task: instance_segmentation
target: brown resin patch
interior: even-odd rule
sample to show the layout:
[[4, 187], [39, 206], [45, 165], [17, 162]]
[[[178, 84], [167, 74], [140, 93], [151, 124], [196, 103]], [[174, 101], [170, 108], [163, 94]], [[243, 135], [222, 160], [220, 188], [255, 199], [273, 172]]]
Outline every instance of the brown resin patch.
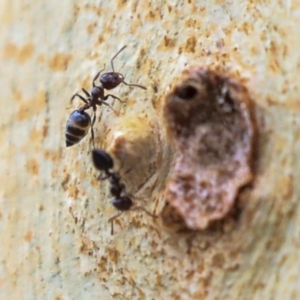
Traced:
[[249, 99], [246, 89], [234, 80], [206, 69], [194, 68], [185, 73], [183, 80], [167, 97], [164, 109], [164, 114], [168, 135], [176, 150], [174, 170], [165, 190], [165, 196], [170, 205], [182, 216], [187, 226], [192, 229], [206, 229], [212, 221], [219, 220], [226, 216], [233, 206], [240, 188], [251, 181], [253, 176], [251, 169], [251, 164], [253, 152], [254, 124], [251, 116]]

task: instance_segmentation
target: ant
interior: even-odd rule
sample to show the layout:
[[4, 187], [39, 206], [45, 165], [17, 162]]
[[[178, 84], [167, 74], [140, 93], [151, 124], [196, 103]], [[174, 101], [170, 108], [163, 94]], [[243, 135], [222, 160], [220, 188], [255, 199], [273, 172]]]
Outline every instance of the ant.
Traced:
[[[94, 132], [93, 127], [96, 119], [96, 115], [97, 107], [103, 104], [109, 107], [116, 113], [116, 112], [111, 105], [105, 102], [109, 97], [116, 99], [123, 103], [118, 97], [111, 94], [104, 95], [104, 88], [101, 86], [96, 86], [95, 82], [98, 77], [98, 73], [94, 78], [92, 82], [93, 87], [90, 93], [82, 87], [82, 90], [85, 94], [87, 98], [84, 97], [77, 93], [72, 96], [71, 103], [75, 97], [78, 97], [86, 104], [77, 110], [78, 114], [75, 114], [76, 111], [72, 112], [67, 123], [66, 130], [66, 147], [71, 146], [79, 142], [86, 134], [89, 127], [91, 127], [91, 132], [93, 147], [94, 145]], [[84, 111], [90, 108], [93, 108], [94, 114], [92, 120], [88, 128], [80, 131], [73, 129], [76, 128], [84, 129], [80, 125], [79, 118], [79, 114], [84, 115], [86, 119], [88, 119]], [[77, 138], [72, 141], [67, 137], [71, 134]]]
[[[124, 46], [117, 52], [111, 60], [111, 64], [113, 72], [108, 72], [103, 74], [100, 78], [101, 86], [96, 86], [95, 82], [99, 77], [101, 73], [105, 68], [99, 71], [93, 79], [92, 83], [93, 87], [90, 93], [83, 88], [82, 89], [87, 98], [84, 97], [77, 93], [72, 96], [71, 103], [75, 97], [79, 97], [85, 104], [84, 106], [72, 112], [67, 122], [65, 135], [66, 137], [66, 146], [68, 147], [73, 145], [77, 143], [82, 140], [87, 133], [89, 128], [91, 127], [91, 137], [94, 148], [94, 132], [93, 128], [96, 118], [96, 113], [97, 107], [103, 104], [109, 107], [116, 113], [110, 104], [104, 102], [110, 97], [119, 100], [122, 104], [126, 101], [121, 101], [118, 97], [111, 94], [104, 95], [104, 90], [110, 90], [115, 88], [121, 83], [131, 86], [139, 87], [143, 89], [147, 89], [144, 86], [136, 84], [130, 84], [125, 82], [123, 74], [114, 71], [113, 61], [121, 51], [122, 51], [128, 46]], [[91, 121], [90, 118], [84, 111], [90, 108], [93, 108], [94, 114]], [[81, 125], [83, 121], [84, 125]]]
[[99, 80], [101, 84], [104, 89], [109, 90], [116, 88], [120, 84], [122, 83], [129, 86], [138, 87], [143, 89], [146, 90], [146, 87], [142, 85], [136, 84], [132, 84], [125, 82], [125, 78], [123, 74], [115, 71], [113, 63], [113, 61], [127, 46], [125, 45], [117, 52], [111, 60], [111, 65], [113, 72], [108, 72], [100, 76], [103, 69], [97, 73], [96, 78], [100, 77]]
[[113, 171], [114, 163], [112, 158], [106, 151], [99, 149], [92, 149], [92, 160], [94, 165], [96, 169], [104, 173], [104, 175], [100, 174], [96, 179], [101, 180], [109, 179], [110, 187], [110, 194], [114, 197], [111, 201], [112, 205], [120, 212], [109, 219], [109, 222], [111, 222], [111, 234], [113, 235], [114, 232], [113, 221], [121, 215], [124, 211], [133, 210], [142, 210], [151, 217], [156, 218], [156, 216], [147, 211], [144, 207], [138, 206], [133, 207], [133, 202], [131, 198], [128, 194], [125, 194], [125, 185], [120, 182], [121, 178], [118, 172]]

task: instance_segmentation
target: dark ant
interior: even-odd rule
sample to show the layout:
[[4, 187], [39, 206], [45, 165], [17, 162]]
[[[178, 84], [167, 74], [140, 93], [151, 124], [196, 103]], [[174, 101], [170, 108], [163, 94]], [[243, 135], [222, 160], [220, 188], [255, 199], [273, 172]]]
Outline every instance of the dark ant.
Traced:
[[[87, 114], [83, 112], [91, 107], [94, 112], [93, 118], [89, 125], [91, 128], [91, 132], [93, 147], [94, 145], [94, 133], [93, 126], [95, 122], [96, 118], [96, 113], [97, 107], [103, 104], [109, 107], [116, 113], [116, 112], [111, 105], [105, 102], [109, 97], [116, 99], [123, 103], [119, 98], [111, 94], [104, 95], [104, 88], [101, 86], [95, 86], [95, 82], [99, 76], [99, 73], [94, 78], [92, 83], [93, 87], [90, 93], [83, 88], [82, 90], [88, 98], [84, 98], [84, 97], [77, 93], [72, 96], [71, 103], [75, 97], [79, 97], [85, 104], [85, 105], [78, 109], [77, 112], [82, 115], [84, 115], [86, 119], [88, 119]], [[82, 126], [80, 126], [78, 114], [74, 115], [74, 111], [70, 116], [67, 123], [66, 134], [66, 147], [71, 146], [77, 143], [86, 135], [88, 128], [83, 131], [77, 131], [71, 134], [77, 138], [70, 141], [69, 137], [70, 129], [72, 127], [81, 128], [82, 130]], [[68, 126], [68, 124], [72, 124], [72, 126]]]
[[[115, 112], [111, 105], [105, 102], [109, 97], [116, 99], [123, 103], [119, 98], [111, 94], [104, 95], [104, 89], [109, 90], [113, 89], [119, 85], [120, 83], [124, 83], [125, 85], [139, 87], [143, 89], [147, 89], [144, 86], [136, 84], [130, 84], [125, 82], [123, 74], [114, 71], [113, 61], [121, 51], [122, 51], [128, 46], [124, 46], [117, 52], [111, 60], [111, 64], [113, 72], [108, 72], [104, 74], [99, 78], [101, 85], [96, 87], [95, 82], [99, 77], [101, 73], [104, 69], [100, 70], [93, 79], [93, 87], [90, 93], [83, 88], [82, 90], [88, 98], [84, 98], [84, 97], [77, 93], [72, 96], [71, 103], [75, 97], [79, 97], [85, 104], [84, 106], [73, 112], [71, 114], [67, 122], [66, 129], [66, 146], [68, 147], [73, 145], [77, 143], [87, 134], [89, 127], [91, 127], [91, 137], [94, 148], [94, 132], [93, 128], [96, 118], [96, 113], [97, 107], [103, 104], [108, 106]], [[92, 121], [87, 113], [83, 112], [88, 109], [93, 108], [94, 113]], [[82, 124], [84, 118], [87, 123]]]
[[110, 194], [114, 197], [111, 201], [112, 205], [119, 211], [118, 214], [110, 218], [108, 222], [111, 222], [111, 234], [113, 235], [114, 231], [113, 227], [113, 223], [114, 219], [118, 218], [124, 211], [133, 210], [142, 210], [150, 216], [155, 218], [156, 216], [147, 211], [144, 207], [138, 206], [133, 207], [133, 202], [131, 198], [128, 194], [125, 194], [125, 185], [120, 182], [121, 178], [118, 172], [113, 171], [114, 163], [112, 158], [106, 151], [99, 149], [92, 149], [92, 157], [93, 163], [96, 169], [104, 173], [104, 175], [99, 175], [97, 179], [100, 180], [104, 180], [109, 179], [110, 185]]
[[98, 78], [100, 76], [100, 82], [103, 88], [107, 90], [110, 90], [115, 88], [120, 84], [122, 83], [126, 85], [131, 86], [138, 87], [143, 89], [146, 90], [146, 87], [142, 85], [136, 84], [132, 84], [125, 82], [125, 78], [123, 74], [118, 72], [115, 72], [114, 68], [113, 61], [127, 46], [125, 45], [117, 52], [111, 60], [111, 65], [113, 72], [109, 72], [105, 73], [101, 76], [99, 75], [102, 73], [103, 69], [97, 73], [96, 77]]

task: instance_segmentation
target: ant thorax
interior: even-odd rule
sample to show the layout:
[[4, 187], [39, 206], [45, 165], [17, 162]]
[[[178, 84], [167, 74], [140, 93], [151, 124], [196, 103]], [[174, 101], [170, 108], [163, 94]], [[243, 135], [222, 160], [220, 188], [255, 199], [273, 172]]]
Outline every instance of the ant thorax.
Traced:
[[96, 98], [99, 99], [97, 98], [103, 99], [104, 97], [104, 91], [103, 87], [99, 86], [96, 86], [92, 88], [91, 94], [92, 98]]
[[125, 189], [125, 185], [122, 183], [120, 183], [121, 178], [120, 178], [119, 174], [115, 173], [111, 173], [109, 180], [110, 184], [110, 193], [114, 196], [118, 197], [123, 193]]

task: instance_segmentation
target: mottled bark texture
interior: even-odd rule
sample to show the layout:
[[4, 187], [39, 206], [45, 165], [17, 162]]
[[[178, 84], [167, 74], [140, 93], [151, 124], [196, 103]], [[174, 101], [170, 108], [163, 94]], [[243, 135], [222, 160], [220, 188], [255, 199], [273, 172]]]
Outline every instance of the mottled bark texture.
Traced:
[[[298, 1], [139, 1], [135, 0], [97, 1], [42, 1], [0, 0], [1, 95], [2, 109], [0, 124], [1, 155], [0, 182], [0, 231], [1, 239], [0, 258], [0, 299], [181, 299], [244, 299], [298, 299], [300, 294], [299, 276], [300, 214], [299, 206], [300, 190], [300, 50], [300, 5]], [[65, 144], [65, 127], [70, 113], [84, 104], [77, 98], [70, 104], [70, 97], [83, 88], [90, 92], [93, 78], [105, 66], [105, 72], [111, 72], [110, 60], [124, 45], [128, 45], [114, 61], [115, 71], [123, 73], [127, 82], [145, 85], [148, 90], [122, 85], [110, 91], [126, 103], [111, 99], [106, 100], [116, 112], [103, 105], [98, 109], [95, 125], [95, 146], [107, 150], [114, 158], [115, 166], [134, 202], [159, 216], [166, 204], [164, 192], [176, 166], [177, 152], [168, 136], [163, 111], [167, 95], [181, 82], [183, 70], [202, 68], [224, 75], [245, 88], [252, 103], [258, 131], [253, 162], [253, 182], [239, 191], [230, 214], [202, 230], [187, 230], [172, 211], [164, 221], [153, 219], [141, 211], [124, 212], [115, 222], [115, 235], [111, 235], [108, 219], [116, 213], [111, 201], [108, 182], [99, 182], [91, 161], [91, 146], [88, 134], [80, 143], [67, 148]], [[171, 204], [164, 209], [172, 210]]]

